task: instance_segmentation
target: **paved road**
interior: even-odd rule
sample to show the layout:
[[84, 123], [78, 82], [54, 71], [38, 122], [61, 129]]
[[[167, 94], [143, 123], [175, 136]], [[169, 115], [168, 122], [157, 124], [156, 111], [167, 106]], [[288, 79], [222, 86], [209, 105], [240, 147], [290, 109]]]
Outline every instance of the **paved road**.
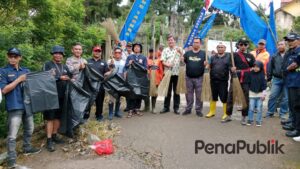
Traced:
[[[293, 169], [300, 168], [300, 143], [296, 143], [291, 139], [284, 136], [285, 132], [282, 130], [277, 117], [268, 120], [264, 120], [262, 127], [250, 126], [241, 126], [238, 120], [240, 117], [239, 113], [235, 113], [234, 118], [238, 119], [226, 124], [220, 123], [221, 114], [222, 108], [218, 105], [217, 111], [218, 113], [216, 117], [209, 119], [198, 117], [194, 114], [186, 116], [176, 115], [171, 112], [166, 114], [155, 114], [147, 113], [142, 117], [133, 117], [129, 119], [125, 118], [113, 121], [121, 125], [122, 131], [115, 141], [117, 145], [117, 151], [114, 155], [103, 158], [93, 157], [74, 159], [65, 159], [62, 153], [57, 152], [50, 154], [45, 151], [38, 157], [34, 157], [26, 160], [25, 164], [33, 168], [53, 169], [52, 168], [70, 169], [117, 168], [123, 169], [138, 168], [154, 168], [177, 169], [198, 169], [202, 168], [209, 169], [217, 169], [221, 168], [226, 169], [285, 169], [289, 168]], [[195, 154], [195, 140], [202, 140], [206, 143], [234, 143], [238, 140], [244, 140], [248, 143], [253, 144], [258, 140], [261, 142], [266, 142], [271, 139], [277, 139], [280, 144], [284, 144], [282, 149], [285, 154], [269, 154], [265, 155], [259, 154], [249, 154], [244, 151], [239, 154], [230, 155], [226, 154], [208, 154], [203, 151], [199, 151], [199, 154]], [[205, 103], [203, 112], [208, 112], [208, 105]], [[160, 104], [159, 108], [163, 107], [161, 98], [158, 103]], [[182, 105], [184, 105], [184, 97], [182, 97]], [[183, 106], [180, 110], [183, 111]]]

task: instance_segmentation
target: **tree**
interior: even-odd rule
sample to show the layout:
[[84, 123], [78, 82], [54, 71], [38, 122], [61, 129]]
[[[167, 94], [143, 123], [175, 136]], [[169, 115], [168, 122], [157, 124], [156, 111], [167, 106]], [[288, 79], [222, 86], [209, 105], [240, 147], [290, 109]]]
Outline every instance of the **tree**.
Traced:
[[300, 17], [296, 17], [294, 21], [293, 28], [294, 31], [298, 33], [300, 33]]

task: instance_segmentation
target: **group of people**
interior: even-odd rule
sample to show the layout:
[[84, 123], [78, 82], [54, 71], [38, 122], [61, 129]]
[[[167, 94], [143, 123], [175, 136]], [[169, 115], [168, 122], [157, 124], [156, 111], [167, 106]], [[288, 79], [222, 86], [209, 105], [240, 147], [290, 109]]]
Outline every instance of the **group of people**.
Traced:
[[[194, 37], [192, 47], [184, 51], [176, 45], [175, 39], [171, 34], [167, 38], [167, 47], [160, 46], [158, 51], [150, 49], [147, 57], [142, 54], [143, 45], [139, 43], [128, 43], [124, 45], [116, 45], [113, 50], [113, 56], [107, 61], [103, 60], [101, 46], [97, 45], [92, 48], [92, 57], [87, 60], [82, 57], [84, 47], [79, 43], [75, 43], [72, 47], [72, 56], [68, 58], [64, 64], [65, 49], [61, 46], [54, 46], [51, 51], [52, 59], [43, 65], [43, 71], [50, 71], [56, 80], [60, 108], [43, 112], [46, 123], [47, 141], [47, 150], [51, 152], [55, 151], [54, 145], [63, 143], [62, 139], [58, 137], [58, 132], [66, 87], [66, 81], [71, 80], [76, 81], [81, 71], [88, 65], [100, 74], [107, 76], [114, 70], [126, 80], [128, 71], [134, 63], [149, 71], [145, 78], [149, 78], [151, 72], [155, 71], [155, 84], [157, 88], [164, 77], [164, 71], [171, 70], [171, 75], [167, 95], [164, 100], [163, 108], [160, 113], [170, 112], [171, 98], [173, 93], [173, 112], [178, 115], [190, 115], [195, 101], [196, 116], [203, 117], [203, 104], [201, 95], [204, 71], [209, 69], [212, 98], [209, 111], [204, 117], [211, 118], [216, 115], [216, 105], [219, 98], [223, 104], [222, 123], [230, 122], [234, 104], [232, 77], [238, 78], [248, 105], [240, 110], [242, 114], [241, 124], [252, 126], [255, 120], [256, 127], [262, 125], [263, 102], [266, 96], [267, 82], [272, 81], [271, 92], [268, 103], [268, 111], [265, 118], [272, 118], [278, 107], [280, 108], [280, 116], [283, 129], [288, 130], [286, 136], [293, 137], [295, 141], [300, 141], [300, 102], [296, 100], [300, 98], [300, 36], [295, 33], [289, 33], [283, 40], [278, 42], [278, 52], [271, 58], [266, 50], [266, 43], [264, 39], [259, 40], [256, 51], [248, 53], [249, 41], [244, 37], [237, 42], [237, 51], [232, 56], [226, 52], [226, 46], [220, 42], [217, 46], [217, 52], [206, 60], [207, 52], [201, 50], [202, 39]], [[0, 69], [0, 87], [6, 100], [6, 109], [8, 113], [8, 134], [7, 138], [8, 160], [8, 167], [13, 169], [16, 165], [16, 139], [19, 128], [23, 122], [23, 149], [25, 154], [40, 153], [40, 149], [32, 147], [30, 142], [34, 127], [33, 116], [25, 111], [22, 92], [22, 84], [26, 79], [26, 75], [31, 71], [19, 65], [22, 58], [20, 49], [12, 48], [7, 51], [8, 65]], [[127, 118], [137, 115], [142, 116], [141, 106], [143, 99], [145, 103], [145, 110], [155, 112], [155, 108], [157, 96], [150, 97], [126, 97], [126, 104]], [[179, 113], [180, 101], [180, 95], [176, 93], [180, 66], [185, 65], [186, 99], [187, 103], [184, 112]], [[121, 118], [123, 115], [120, 109], [121, 102], [120, 97], [116, 98], [109, 96], [108, 113], [108, 119], [111, 120], [115, 117]], [[105, 89], [100, 85], [98, 93], [95, 100], [96, 110], [95, 116], [98, 121], [103, 121], [103, 104], [105, 96]], [[84, 113], [84, 121], [89, 118], [91, 110], [89, 106]], [[289, 111], [289, 115], [286, 120], [285, 116]], [[256, 120], [253, 119], [256, 111]], [[288, 42], [288, 49], [285, 47]]]

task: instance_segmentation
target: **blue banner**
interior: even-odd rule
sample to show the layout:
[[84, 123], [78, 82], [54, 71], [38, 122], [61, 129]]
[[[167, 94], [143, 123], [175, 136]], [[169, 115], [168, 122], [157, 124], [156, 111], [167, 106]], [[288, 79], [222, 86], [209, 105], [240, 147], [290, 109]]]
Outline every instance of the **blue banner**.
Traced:
[[184, 48], [186, 48], [191, 45], [192, 45], [194, 37], [197, 36], [198, 31], [203, 20], [205, 16], [206, 11], [205, 7], [203, 7], [196, 21], [192, 30], [189, 35], [187, 40], [184, 46]]
[[246, 1], [247, 0], [214, 0], [212, 4], [212, 6], [216, 8], [232, 14], [240, 18], [241, 27], [251, 40], [254, 44], [257, 44], [260, 39], [265, 39], [267, 42], [266, 47], [268, 51], [268, 52], [272, 53], [272, 51], [276, 51], [276, 42], [272, 36], [272, 34], [268, 26], [252, 9]]
[[140, 26], [143, 21], [146, 14], [149, 8], [151, 1], [152, 0], [136, 0], [134, 3], [130, 12], [120, 33], [119, 38], [121, 41], [125, 40], [126, 42], [130, 42], [134, 41], [135, 38]]
[[208, 32], [211, 28], [216, 17], [216, 13], [212, 14], [207, 22], [203, 27], [199, 33], [198, 36], [201, 40], [205, 38]]

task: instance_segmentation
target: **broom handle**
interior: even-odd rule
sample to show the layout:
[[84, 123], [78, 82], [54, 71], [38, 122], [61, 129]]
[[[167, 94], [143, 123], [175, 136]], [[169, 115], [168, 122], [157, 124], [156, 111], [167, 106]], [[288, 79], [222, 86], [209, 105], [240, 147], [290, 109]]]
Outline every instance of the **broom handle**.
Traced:
[[205, 38], [205, 58], [207, 62], [208, 60], [208, 38]]
[[230, 40], [230, 43], [231, 55], [232, 66], [235, 67], [234, 57], [233, 52], [232, 40]]

